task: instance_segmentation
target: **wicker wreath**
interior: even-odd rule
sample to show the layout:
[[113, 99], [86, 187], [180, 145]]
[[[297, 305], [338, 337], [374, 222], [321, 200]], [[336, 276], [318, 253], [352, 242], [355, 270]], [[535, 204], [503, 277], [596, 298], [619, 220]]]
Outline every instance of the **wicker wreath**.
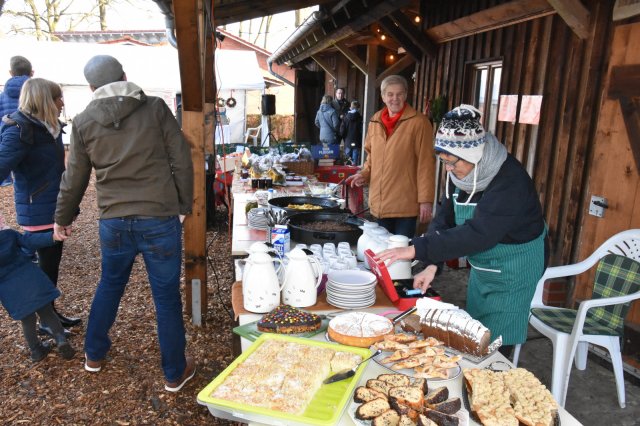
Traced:
[[217, 98], [217, 103], [218, 107], [224, 107], [225, 105], [225, 99], [221, 97]]
[[226, 106], [230, 108], [234, 108], [237, 104], [237, 102], [235, 98], [233, 97], [231, 97], [226, 100]]

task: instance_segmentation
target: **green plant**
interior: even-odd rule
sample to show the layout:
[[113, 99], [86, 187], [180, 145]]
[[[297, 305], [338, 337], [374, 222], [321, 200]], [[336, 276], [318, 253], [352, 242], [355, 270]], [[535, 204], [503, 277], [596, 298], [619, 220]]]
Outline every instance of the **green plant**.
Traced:
[[448, 110], [448, 99], [446, 95], [440, 95], [430, 100], [428, 110], [428, 116], [435, 128], [437, 128], [443, 117]]

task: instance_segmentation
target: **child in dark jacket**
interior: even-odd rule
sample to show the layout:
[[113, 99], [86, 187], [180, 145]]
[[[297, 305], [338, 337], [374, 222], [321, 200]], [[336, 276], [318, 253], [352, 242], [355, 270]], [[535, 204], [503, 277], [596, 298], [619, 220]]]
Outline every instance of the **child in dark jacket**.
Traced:
[[12, 319], [21, 321], [23, 332], [31, 353], [32, 362], [38, 362], [45, 358], [51, 350], [49, 343], [41, 341], [37, 335], [36, 326], [37, 317], [52, 330], [59, 353], [63, 358], [68, 360], [74, 357], [75, 351], [67, 340], [62, 326], [50, 303], [60, 296], [60, 292], [53, 284], [44, 272], [34, 264], [29, 256], [25, 254], [24, 248], [31, 251], [54, 244], [53, 232], [22, 234], [8, 228], [5, 224], [4, 217], [0, 213], [0, 301]]

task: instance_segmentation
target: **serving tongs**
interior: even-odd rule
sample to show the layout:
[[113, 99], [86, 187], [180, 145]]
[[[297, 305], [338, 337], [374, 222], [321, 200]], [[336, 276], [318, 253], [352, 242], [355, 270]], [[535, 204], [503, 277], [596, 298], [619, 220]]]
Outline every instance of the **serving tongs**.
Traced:
[[364, 363], [380, 354], [383, 350], [379, 349], [367, 358], [359, 362], [351, 369], [342, 371], [335, 374], [329, 377], [322, 382], [325, 384], [329, 384], [344, 380], [354, 376], [358, 368]]

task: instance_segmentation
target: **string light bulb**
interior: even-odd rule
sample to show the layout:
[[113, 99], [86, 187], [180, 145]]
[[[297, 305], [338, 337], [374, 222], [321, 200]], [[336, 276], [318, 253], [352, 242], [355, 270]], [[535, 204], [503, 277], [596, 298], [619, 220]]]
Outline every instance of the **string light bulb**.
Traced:
[[414, 20], [416, 23], [420, 23], [421, 21], [421, 17], [418, 15], [416, 15], [414, 19]]
[[382, 41], [386, 40], [386, 35], [384, 34], [382, 34], [380, 38], [381, 38]]

